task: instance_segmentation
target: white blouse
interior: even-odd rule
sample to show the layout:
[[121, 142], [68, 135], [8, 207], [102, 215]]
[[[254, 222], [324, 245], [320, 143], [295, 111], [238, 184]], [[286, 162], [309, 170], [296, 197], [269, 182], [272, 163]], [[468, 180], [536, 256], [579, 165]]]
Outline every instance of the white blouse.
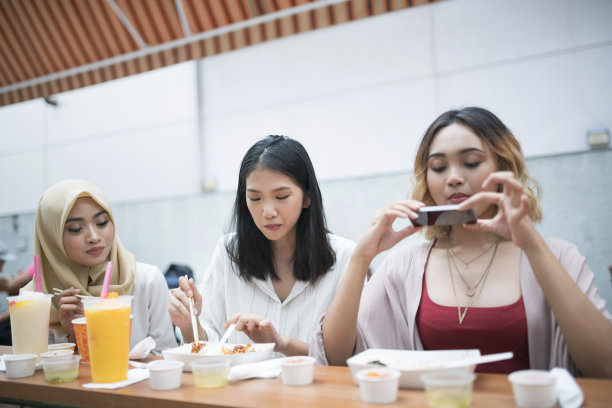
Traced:
[[[279, 334], [297, 339], [308, 343], [317, 328], [318, 321], [322, 314], [326, 312], [334, 296], [347, 267], [355, 245], [352, 241], [332, 234], [327, 235], [336, 256], [336, 262], [330, 270], [314, 284], [297, 280], [287, 298], [282, 303], [275, 292], [270, 276], [265, 280], [253, 279], [249, 282], [240, 277], [225, 248], [225, 244], [234, 234], [228, 234], [219, 240], [210, 263], [198, 288], [203, 298], [203, 306], [199, 319], [210, 341], [218, 341], [224, 331], [223, 327], [228, 318], [238, 312], [254, 313], [270, 320]], [[252, 342], [243, 332], [234, 332], [227, 342], [237, 344], [251, 343]]]

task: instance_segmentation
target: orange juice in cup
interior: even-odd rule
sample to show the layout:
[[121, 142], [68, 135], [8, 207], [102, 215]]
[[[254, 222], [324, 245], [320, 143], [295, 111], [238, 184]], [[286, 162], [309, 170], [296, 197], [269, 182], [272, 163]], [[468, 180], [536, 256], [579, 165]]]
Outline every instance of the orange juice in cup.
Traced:
[[118, 296], [120, 297], [103, 299], [97, 298], [89, 298], [83, 299], [85, 312], [90, 363], [93, 382], [98, 383], [107, 383], [127, 380], [129, 346], [130, 340], [130, 315], [132, 296]]
[[[82, 317], [72, 320], [76, 338], [76, 344], [78, 352], [81, 357], [81, 362], [89, 363], [89, 351], [88, 344], [87, 331], [86, 318]], [[130, 325], [133, 318], [133, 314], [130, 314]]]

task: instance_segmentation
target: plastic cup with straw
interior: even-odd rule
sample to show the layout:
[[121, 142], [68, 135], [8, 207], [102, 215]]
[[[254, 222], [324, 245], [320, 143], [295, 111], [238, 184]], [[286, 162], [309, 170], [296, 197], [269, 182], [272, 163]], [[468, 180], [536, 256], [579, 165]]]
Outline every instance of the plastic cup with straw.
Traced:
[[40, 259], [40, 255], [34, 255], [34, 275], [35, 291], [22, 291], [19, 295], [8, 297], [11, 327], [11, 334], [14, 354], [24, 354], [33, 353], [39, 355], [47, 350], [48, 346], [49, 322], [49, 316], [52, 294], [43, 294], [42, 289]]
[[109, 297], [109, 289], [113, 268], [113, 262], [108, 262], [101, 291], [100, 298], [84, 298], [83, 302], [87, 325], [87, 331], [90, 362], [93, 382], [100, 383], [118, 382], [127, 379], [129, 346], [130, 340], [130, 313], [132, 296]]

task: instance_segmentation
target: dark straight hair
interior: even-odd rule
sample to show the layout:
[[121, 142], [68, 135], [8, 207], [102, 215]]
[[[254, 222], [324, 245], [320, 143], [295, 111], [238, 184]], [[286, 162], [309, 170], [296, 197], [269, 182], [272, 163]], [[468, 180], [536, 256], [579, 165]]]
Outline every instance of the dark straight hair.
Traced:
[[226, 249], [231, 259], [238, 269], [240, 276], [249, 282], [252, 278], [265, 279], [269, 276], [274, 280], [278, 280], [270, 242], [259, 229], [253, 220], [246, 203], [246, 180], [253, 170], [263, 169], [278, 172], [290, 178], [302, 189], [305, 200], [309, 199], [309, 207], [303, 208], [296, 224], [296, 246], [293, 258], [293, 275], [297, 280], [314, 282], [331, 269], [337, 259], [328, 238], [321, 193], [310, 158], [304, 147], [297, 141], [285, 136], [270, 135], [254, 144], [246, 153], [241, 164], [231, 226], [236, 233], [226, 244]]

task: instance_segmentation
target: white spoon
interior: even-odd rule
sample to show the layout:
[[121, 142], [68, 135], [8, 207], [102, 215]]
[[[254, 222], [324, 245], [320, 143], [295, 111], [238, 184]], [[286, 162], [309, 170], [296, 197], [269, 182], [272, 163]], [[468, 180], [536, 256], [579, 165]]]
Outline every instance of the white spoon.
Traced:
[[497, 353], [479, 356], [479, 357], [465, 359], [457, 361], [452, 361], [448, 363], [443, 364], [441, 368], [453, 368], [486, 363], [510, 359], [513, 357], [513, 352], [504, 352], [502, 353]]
[[233, 332], [235, 328], [236, 324], [234, 323], [232, 324], [231, 324], [223, 335], [219, 342], [220, 345], [224, 344], [228, 339], [229, 337]]

